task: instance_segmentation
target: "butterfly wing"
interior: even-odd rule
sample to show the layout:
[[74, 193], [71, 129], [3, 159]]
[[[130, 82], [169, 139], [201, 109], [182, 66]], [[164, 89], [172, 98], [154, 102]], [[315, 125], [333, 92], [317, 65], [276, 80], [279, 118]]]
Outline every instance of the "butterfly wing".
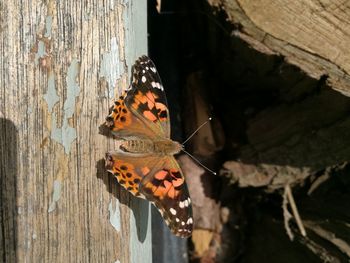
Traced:
[[106, 164], [107, 170], [113, 174], [117, 179], [119, 184], [135, 196], [149, 200], [157, 207], [171, 231], [176, 235], [182, 237], [187, 237], [191, 235], [193, 226], [192, 209], [191, 201], [185, 180], [181, 170], [176, 161], [172, 156], [161, 157], [153, 155], [136, 156], [126, 153], [113, 152], [106, 154]]
[[146, 175], [142, 180], [139, 187], [140, 193], [146, 197], [149, 201], [153, 202], [162, 215], [165, 221], [172, 232], [174, 234], [181, 237], [189, 237], [192, 233], [193, 226], [192, 207], [188, 189], [185, 180], [184, 176], [179, 166], [173, 156], [166, 156], [154, 172]]
[[169, 113], [165, 93], [157, 70], [153, 62], [146, 56], [141, 56], [135, 63], [133, 70], [132, 84], [125, 94], [119, 98], [111, 108], [108, 116], [106, 119], [106, 123], [113, 133], [119, 137], [126, 137], [133, 136], [157, 138], [170, 138], [170, 124]]
[[139, 114], [135, 114], [135, 110], [130, 108], [125, 102], [127, 96], [129, 96], [126, 92], [115, 101], [113, 106], [109, 109], [109, 114], [106, 118], [105, 125], [110, 128], [110, 129], [114, 135], [120, 138], [136, 137], [145, 138], [151, 138], [155, 136], [156, 132], [152, 127], [152, 123], [143, 119], [139, 117]]
[[149, 173], [152, 168], [160, 161], [155, 158], [149, 157], [144, 155], [140, 155], [136, 156], [132, 154], [124, 152], [107, 152], [105, 158], [105, 163], [107, 171], [113, 174], [116, 179], [117, 179], [119, 184], [136, 197], [145, 198], [143, 194], [140, 193], [139, 185], [144, 176]]
[[170, 138], [170, 122], [167, 102], [164, 90], [160, 77], [154, 64], [147, 56], [141, 56], [135, 63], [133, 67], [132, 85], [126, 98], [126, 104], [132, 109], [136, 116], [148, 123], [158, 136], [161, 137]]

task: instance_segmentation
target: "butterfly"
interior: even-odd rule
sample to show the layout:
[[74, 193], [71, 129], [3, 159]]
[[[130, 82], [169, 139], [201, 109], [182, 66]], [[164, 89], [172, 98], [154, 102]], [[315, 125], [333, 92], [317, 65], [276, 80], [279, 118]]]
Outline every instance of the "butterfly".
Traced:
[[141, 56], [135, 63], [133, 67], [131, 85], [114, 103], [106, 119], [105, 125], [108, 126], [117, 141], [117, 147], [115, 151], [106, 153], [105, 162], [107, 170], [116, 177], [120, 185], [136, 197], [147, 199], [155, 205], [161, 214], [172, 233], [183, 238], [190, 236], [193, 228], [192, 205], [185, 179], [180, 167], [173, 156], [183, 150], [183, 145], [170, 139], [170, 123], [168, 106], [163, 86], [155, 65], [147, 56]]

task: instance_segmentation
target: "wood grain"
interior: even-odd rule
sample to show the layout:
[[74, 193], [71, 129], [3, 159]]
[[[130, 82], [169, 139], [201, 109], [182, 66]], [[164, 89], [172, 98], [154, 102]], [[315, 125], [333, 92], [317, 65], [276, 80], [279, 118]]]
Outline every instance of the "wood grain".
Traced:
[[350, 95], [350, 56], [348, 50], [350, 43], [350, 2], [338, 0], [334, 1], [322, 0], [293, 1], [279, 0], [278, 1], [266, 0], [251, 1], [245, 0], [228, 1], [226, 0], [208, 0], [209, 3], [214, 6], [221, 6], [226, 12], [231, 22], [239, 26], [239, 29], [232, 33], [250, 43], [252, 47], [266, 54], [275, 54], [282, 55], [286, 61], [299, 67], [310, 76], [317, 79], [323, 76], [327, 76], [327, 83], [333, 88], [343, 93], [348, 96]]
[[149, 204], [131, 199], [104, 170], [103, 160], [105, 152], [113, 149], [113, 140], [99, 133], [99, 127], [103, 122], [113, 98], [127, 85], [131, 66], [136, 57], [147, 52], [146, 1], [55, 1], [1, 1], [0, 6], [1, 25], [0, 30], [0, 82], [1, 174], [0, 237], [1, 241], [0, 256], [2, 262], [119, 262], [151, 262], [151, 244]]

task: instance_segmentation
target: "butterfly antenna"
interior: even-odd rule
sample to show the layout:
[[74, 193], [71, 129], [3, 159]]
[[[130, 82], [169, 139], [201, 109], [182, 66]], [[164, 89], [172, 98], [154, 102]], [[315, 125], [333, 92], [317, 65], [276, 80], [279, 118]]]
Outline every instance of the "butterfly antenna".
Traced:
[[213, 174], [214, 175], [216, 175], [216, 172], [213, 171], [204, 165], [196, 158], [188, 152], [186, 150], [182, 149], [183, 153], [184, 152], [189, 156], [195, 161], [202, 167], [206, 170]]
[[182, 144], [183, 145], [193, 137], [200, 129], [210, 121], [213, 119], [210, 117], [209, 117], [207, 121], [206, 121], [202, 124], [188, 137]]

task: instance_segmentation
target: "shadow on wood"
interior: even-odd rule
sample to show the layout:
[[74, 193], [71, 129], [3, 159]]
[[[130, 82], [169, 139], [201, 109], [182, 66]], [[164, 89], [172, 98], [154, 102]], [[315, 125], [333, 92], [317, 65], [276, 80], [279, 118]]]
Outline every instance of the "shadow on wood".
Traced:
[[16, 203], [17, 195], [17, 184], [16, 179], [18, 175], [17, 172], [17, 158], [18, 154], [17, 150], [18, 132], [16, 127], [13, 122], [7, 119], [0, 118], [0, 159], [1, 163], [0, 168], [0, 196], [1, 194], [0, 211], [1, 214], [0, 219], [0, 257], [3, 262], [17, 262], [16, 249], [18, 245], [17, 234], [17, 207]]
[[115, 198], [119, 200], [120, 203], [129, 207], [132, 211], [132, 213], [135, 219], [137, 230], [137, 235], [139, 242], [143, 243], [146, 237], [149, 213], [149, 202], [145, 200], [135, 197], [122, 188], [120, 186], [116, 178], [109, 174], [105, 168], [105, 162], [103, 158], [97, 162], [96, 167], [96, 174], [97, 178], [101, 179], [105, 185], [108, 192], [112, 194]]

